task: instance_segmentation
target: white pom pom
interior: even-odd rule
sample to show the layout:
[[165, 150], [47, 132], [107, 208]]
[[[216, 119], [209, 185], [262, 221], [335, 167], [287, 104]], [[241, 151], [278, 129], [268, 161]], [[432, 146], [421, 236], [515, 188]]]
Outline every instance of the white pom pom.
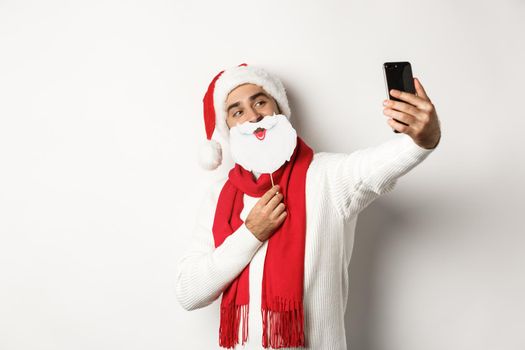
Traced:
[[214, 140], [206, 140], [206, 142], [201, 145], [199, 152], [199, 162], [202, 167], [207, 170], [213, 170], [217, 168], [222, 162], [222, 149], [220, 143]]

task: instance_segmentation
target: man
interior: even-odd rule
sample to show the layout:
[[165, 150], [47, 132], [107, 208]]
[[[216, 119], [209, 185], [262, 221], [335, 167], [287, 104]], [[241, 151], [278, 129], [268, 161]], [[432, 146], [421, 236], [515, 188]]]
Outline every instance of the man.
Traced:
[[285, 90], [279, 79], [259, 68], [243, 64], [221, 72], [213, 79], [203, 100], [206, 131], [210, 149], [200, 157], [204, 166], [212, 170], [221, 164], [221, 146], [212, 136], [220, 137], [231, 144], [232, 157], [236, 163], [226, 178], [215, 184], [203, 203], [190, 250], [179, 260], [176, 278], [176, 294], [181, 304], [187, 311], [205, 307], [222, 295], [219, 334], [219, 347], [252, 349], [271, 348], [347, 349], [344, 322], [348, 293], [348, 267], [351, 255], [356, 222], [359, 212], [380, 195], [393, 189], [397, 179], [425, 159], [440, 141], [440, 127], [435, 109], [418, 79], [414, 79], [417, 95], [394, 91], [390, 93], [402, 101], [385, 100], [384, 113], [390, 126], [402, 133], [381, 145], [344, 154], [314, 152], [295, 132], [288, 120], [291, 115]]

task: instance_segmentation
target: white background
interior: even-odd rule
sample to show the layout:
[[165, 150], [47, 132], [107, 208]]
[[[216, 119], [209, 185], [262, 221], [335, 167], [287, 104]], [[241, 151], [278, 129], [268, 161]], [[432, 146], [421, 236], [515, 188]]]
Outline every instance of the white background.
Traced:
[[444, 130], [440, 146], [427, 160], [400, 180], [395, 191], [378, 199], [360, 215], [352, 260], [350, 295], [346, 330], [351, 350], [525, 349], [524, 204], [524, 154], [525, 2], [518, 0], [486, 1], [187, 1], [0, 1], [0, 349], [211, 349], [218, 341], [218, 303], [189, 313], [181, 308], [174, 297], [175, 264], [189, 243], [198, 205], [209, 183], [222, 172], [206, 173], [197, 166], [198, 145], [205, 139], [201, 101], [211, 79], [221, 70], [244, 62], [262, 67], [280, 77], [288, 91], [294, 123], [300, 134], [316, 151], [347, 152], [374, 145], [394, 137], [381, 111], [386, 94], [381, 67], [383, 62], [409, 60], [436, 107]]

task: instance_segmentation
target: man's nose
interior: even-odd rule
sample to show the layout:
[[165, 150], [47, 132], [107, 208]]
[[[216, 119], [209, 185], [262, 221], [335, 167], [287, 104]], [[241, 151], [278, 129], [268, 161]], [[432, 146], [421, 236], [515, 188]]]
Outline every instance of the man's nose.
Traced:
[[263, 119], [263, 116], [259, 113], [256, 111], [252, 109], [250, 109], [249, 120], [250, 122], [254, 123], [258, 122]]

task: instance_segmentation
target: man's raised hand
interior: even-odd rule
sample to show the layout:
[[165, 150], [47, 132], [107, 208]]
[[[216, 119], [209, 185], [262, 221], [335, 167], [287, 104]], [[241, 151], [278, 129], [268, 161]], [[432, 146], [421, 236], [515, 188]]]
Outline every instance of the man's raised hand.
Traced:
[[[389, 118], [388, 123], [391, 127], [400, 132], [409, 135], [418, 146], [428, 149], [436, 147], [439, 142], [441, 135], [439, 120], [434, 106], [427, 95], [423, 87], [417, 78], [414, 78], [414, 83], [417, 95], [397, 90], [392, 89], [389, 94], [403, 101], [385, 100], [383, 104], [385, 106], [383, 113]], [[395, 120], [398, 120], [408, 125], [401, 124]]]

